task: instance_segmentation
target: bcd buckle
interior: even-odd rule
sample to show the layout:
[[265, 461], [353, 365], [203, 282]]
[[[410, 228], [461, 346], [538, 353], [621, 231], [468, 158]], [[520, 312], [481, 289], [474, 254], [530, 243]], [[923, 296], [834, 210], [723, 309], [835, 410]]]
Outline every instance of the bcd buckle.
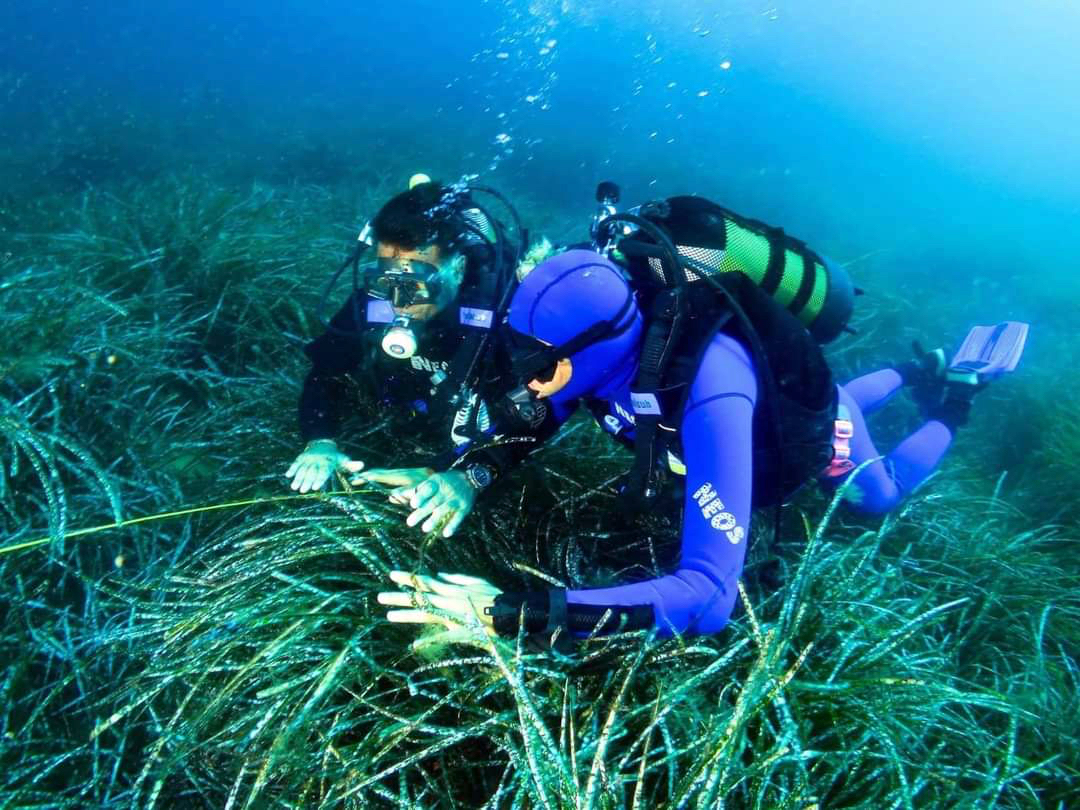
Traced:
[[851, 453], [850, 440], [853, 436], [854, 428], [852, 420], [844, 418], [837, 418], [834, 423], [833, 458], [824, 472], [827, 477], [837, 477], [847, 474], [857, 465], [850, 459]]

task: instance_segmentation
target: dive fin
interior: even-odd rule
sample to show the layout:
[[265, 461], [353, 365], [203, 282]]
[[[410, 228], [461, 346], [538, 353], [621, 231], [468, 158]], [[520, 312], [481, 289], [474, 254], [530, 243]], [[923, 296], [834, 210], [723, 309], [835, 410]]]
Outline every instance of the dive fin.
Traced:
[[947, 382], [983, 384], [1015, 369], [1023, 353], [1029, 329], [1029, 323], [1006, 321], [992, 326], [976, 326], [971, 329], [950, 363], [945, 375]]

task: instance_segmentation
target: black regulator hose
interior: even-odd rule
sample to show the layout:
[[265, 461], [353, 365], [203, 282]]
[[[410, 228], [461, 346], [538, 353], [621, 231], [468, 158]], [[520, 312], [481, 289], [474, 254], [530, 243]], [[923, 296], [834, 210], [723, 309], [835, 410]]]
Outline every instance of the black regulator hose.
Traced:
[[[523, 225], [516, 209], [502, 193], [488, 186], [469, 186], [466, 191], [473, 192], [479, 192], [488, 194], [500, 201], [509, 213], [512, 219], [519, 238], [519, 246], [518, 255], [521, 259], [528, 251], [528, 232]], [[490, 221], [494, 224], [495, 220], [484, 212]]]
[[[361, 257], [371, 246], [360, 240], [357, 245], [350, 253], [324, 286], [316, 313], [316, 319], [324, 329], [340, 336], [353, 337], [358, 333], [340, 329], [332, 325], [331, 319], [326, 317], [329, 298], [331, 292], [341, 276], [347, 268], [352, 267], [353, 287], [354, 293], [359, 290], [359, 266]], [[360, 324], [359, 298], [354, 294], [351, 298], [355, 323]]]
[[687, 281], [682, 263], [676, 247], [668, 235], [652, 222], [638, 215], [627, 213], [616, 213], [602, 219], [598, 224], [598, 229], [602, 230], [617, 222], [629, 222], [636, 225], [647, 234], [652, 237], [663, 250], [672, 269], [672, 276], [675, 280], [677, 286], [684, 287]]

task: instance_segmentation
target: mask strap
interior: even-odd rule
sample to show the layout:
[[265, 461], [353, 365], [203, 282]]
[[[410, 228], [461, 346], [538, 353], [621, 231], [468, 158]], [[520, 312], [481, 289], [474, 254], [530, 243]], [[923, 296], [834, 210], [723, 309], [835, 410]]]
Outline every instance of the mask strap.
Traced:
[[634, 303], [633, 293], [628, 289], [626, 299], [618, 312], [609, 319], [595, 323], [587, 329], [560, 345], [547, 347], [531, 355], [519, 363], [514, 364], [515, 375], [522, 379], [532, 379], [539, 372], [555, 364], [561, 359], [569, 357], [602, 340], [616, 337], [626, 332], [634, 323], [634, 318], [626, 318]]

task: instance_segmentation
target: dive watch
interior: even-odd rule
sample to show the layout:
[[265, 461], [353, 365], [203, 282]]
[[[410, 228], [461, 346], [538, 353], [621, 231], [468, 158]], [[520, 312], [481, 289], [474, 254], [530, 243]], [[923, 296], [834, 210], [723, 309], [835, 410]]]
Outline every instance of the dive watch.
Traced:
[[478, 463], [474, 463], [465, 468], [464, 474], [469, 484], [476, 490], [483, 490], [492, 484], [494, 480], [494, 470], [490, 467], [486, 465]]

